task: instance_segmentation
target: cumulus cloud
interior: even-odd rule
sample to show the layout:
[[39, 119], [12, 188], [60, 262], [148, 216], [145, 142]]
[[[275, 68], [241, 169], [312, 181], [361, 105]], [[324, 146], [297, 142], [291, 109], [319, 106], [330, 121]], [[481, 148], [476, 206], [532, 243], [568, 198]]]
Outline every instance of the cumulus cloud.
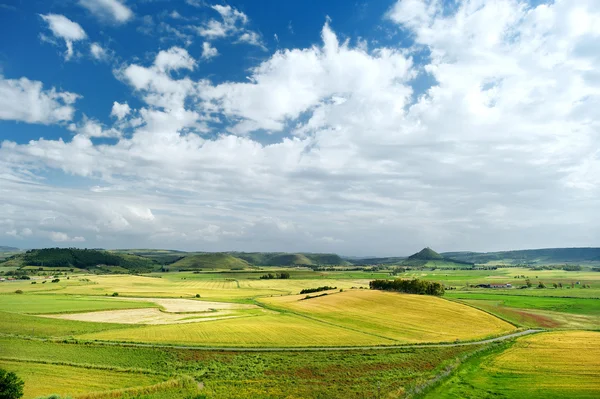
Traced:
[[[594, 1], [558, 0], [535, 6], [515, 0], [470, 0], [448, 7], [438, 1], [403, 0], [382, 17], [415, 40], [410, 46], [354, 46], [342, 41], [327, 23], [323, 28], [321, 42], [310, 47], [280, 50], [249, 71], [247, 80], [215, 83], [190, 77], [196, 63], [184, 49], [173, 48], [159, 53], [152, 64], [127, 64], [116, 73], [144, 103], [135, 116], [141, 120], [129, 135], [120, 137], [112, 144], [94, 144], [87, 133], [78, 131], [70, 141], [38, 139], [22, 145], [5, 140], [0, 150], [0, 175], [3, 179], [0, 201], [5, 218], [16, 221], [3, 227], [4, 231], [17, 231], [49, 217], [53, 224], [40, 225], [49, 232], [64, 232], [69, 237], [116, 237], [113, 246], [141, 244], [212, 250], [297, 250], [330, 251], [360, 255], [406, 255], [426, 245], [442, 250], [488, 250], [519, 247], [592, 245], [600, 230], [589, 218], [599, 209], [600, 155], [598, 148], [600, 85], [597, 57], [599, 5]], [[89, 187], [56, 190], [50, 183], [35, 180], [40, 170], [55, 169], [89, 180]], [[274, 134], [264, 142], [253, 132], [266, 130]]]
[[104, 21], [109, 21], [117, 23], [124, 23], [130, 20], [134, 15], [131, 9], [125, 5], [125, 2], [121, 0], [79, 0], [78, 4], [85, 8], [95, 16]]
[[127, 102], [123, 103], [119, 103], [115, 101], [112, 108], [111, 115], [119, 120], [121, 120], [127, 116], [131, 111], [131, 109]]
[[59, 38], [64, 40], [67, 48], [65, 54], [65, 60], [70, 60], [74, 53], [73, 43], [87, 38], [87, 34], [78, 23], [74, 22], [62, 15], [54, 14], [49, 14], [45, 15], [40, 15], [43, 20], [47, 23], [50, 30], [55, 38]]
[[30, 123], [49, 124], [71, 120], [75, 111], [73, 105], [80, 96], [74, 93], [58, 91], [54, 88], [44, 91], [42, 82], [36, 81], [32, 81], [26, 78], [14, 79], [6, 79], [0, 75], [0, 119], [20, 121]]
[[204, 42], [203, 45], [202, 54], [202, 58], [206, 60], [208, 60], [215, 57], [219, 55], [218, 50], [214, 47], [208, 42]]
[[168, 50], [159, 52], [155, 60], [154, 65], [157, 70], [163, 72], [168, 72], [183, 69], [193, 70], [197, 64], [185, 49], [178, 47], [173, 47]]

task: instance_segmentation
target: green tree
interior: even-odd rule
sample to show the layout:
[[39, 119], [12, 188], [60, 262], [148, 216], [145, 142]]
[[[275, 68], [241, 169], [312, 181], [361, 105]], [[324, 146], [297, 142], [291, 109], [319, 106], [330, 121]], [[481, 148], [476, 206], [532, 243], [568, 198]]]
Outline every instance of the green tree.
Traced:
[[0, 369], [0, 399], [17, 399], [23, 397], [23, 389], [24, 383], [15, 373]]

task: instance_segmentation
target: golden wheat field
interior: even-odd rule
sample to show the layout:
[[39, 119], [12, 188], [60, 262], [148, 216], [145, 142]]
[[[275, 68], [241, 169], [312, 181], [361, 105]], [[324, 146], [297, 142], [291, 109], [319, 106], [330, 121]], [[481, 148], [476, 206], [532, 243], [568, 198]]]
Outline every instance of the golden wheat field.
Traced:
[[266, 314], [259, 316], [240, 317], [233, 319], [196, 323], [153, 326], [114, 330], [77, 336], [81, 339], [138, 342], [167, 343], [206, 346], [237, 347], [251, 347], [262, 346], [285, 347], [387, 345], [395, 344], [395, 341], [363, 332], [333, 325], [294, 315], [280, 314]]
[[467, 361], [460, 370], [434, 389], [425, 397], [429, 399], [472, 398], [487, 398], [496, 397], [522, 399], [564, 399], [579, 398], [594, 399], [600, 397], [600, 332], [586, 331], [552, 331], [519, 338], [513, 343], [508, 343], [479, 358], [475, 357], [472, 361]]
[[539, 383], [543, 386], [567, 386], [577, 380], [580, 389], [582, 384], [600, 386], [600, 332], [584, 331], [565, 331], [563, 332], [549, 332], [519, 339], [515, 345], [492, 360], [487, 366], [491, 370], [501, 372], [509, 372], [543, 377]]
[[307, 299], [302, 295], [262, 298], [262, 302], [268, 305], [300, 313], [307, 316], [357, 330], [405, 343], [434, 342], [445, 342], [457, 340], [470, 340], [507, 332], [516, 328], [512, 325], [477, 309], [435, 297], [366, 290], [350, 290]]

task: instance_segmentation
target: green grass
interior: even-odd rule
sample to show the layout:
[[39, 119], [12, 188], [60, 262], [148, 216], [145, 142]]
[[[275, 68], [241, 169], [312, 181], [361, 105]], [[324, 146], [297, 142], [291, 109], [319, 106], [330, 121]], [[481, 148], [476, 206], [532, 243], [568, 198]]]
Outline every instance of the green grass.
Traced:
[[508, 291], [501, 293], [492, 293], [489, 289], [484, 292], [460, 292], [452, 291], [447, 293], [447, 298], [453, 298], [459, 301], [481, 309], [498, 316], [518, 325], [528, 327], [590, 329], [600, 329], [600, 300], [588, 298], [577, 298], [525, 295], [529, 293], [533, 293], [537, 290], [513, 290], [514, 295], [510, 295]]
[[[67, 366], [69, 370], [79, 365], [79, 369], [96, 372], [115, 368], [121, 370], [119, 375], [130, 375], [135, 368], [170, 374], [153, 377], [164, 380], [179, 375], [187, 375], [204, 384], [204, 389], [199, 392], [211, 399], [274, 398], [375, 398], [379, 393], [381, 398], [404, 397], [406, 392], [434, 377], [443, 368], [457, 357], [473, 351], [474, 347], [395, 349], [375, 351], [358, 350], [349, 352], [331, 351], [250, 353], [149, 348], [132, 348], [31, 341], [3, 337], [0, 341], [0, 352], [10, 355], [12, 365], [17, 360], [30, 362], [17, 364], [28, 366], [42, 364], [42, 368], [34, 372], [45, 380], [44, 384], [52, 382], [44, 377], [50, 367], [42, 362], [73, 362]], [[173, 390], [153, 393], [148, 396], [130, 396], [156, 399], [187, 397]], [[54, 380], [55, 386], [47, 385], [43, 388], [55, 393], [67, 380], [72, 384], [75, 380], [62, 377], [62, 369], [60, 377]], [[85, 383], [90, 382], [90, 378], [87, 374], [83, 376]], [[36, 383], [28, 376], [26, 380], [30, 385]], [[93, 365], [99, 370], [87, 370]], [[111, 384], [110, 378], [105, 378], [107, 385]], [[149, 376], [148, 372], [134, 375]], [[18, 373], [28, 373], [21, 368]], [[72, 377], [79, 378], [75, 372]]]
[[0, 311], [0, 334], [7, 334], [28, 336], [41, 337], [70, 337], [76, 335], [104, 331], [112, 329], [124, 328], [132, 328], [132, 325], [126, 325], [107, 323], [95, 323], [55, 319]]
[[112, 370], [91, 369], [62, 365], [12, 361], [0, 360], [0, 367], [16, 373], [25, 381], [24, 399], [34, 398], [43, 395], [56, 393], [62, 396], [81, 394], [92, 392], [126, 388], [155, 384], [166, 378], [158, 375], [123, 372]]
[[159, 307], [151, 302], [120, 301], [112, 298], [80, 296], [74, 295], [47, 295], [25, 294], [2, 294], [0, 297], [0, 309], [15, 311], [26, 314], [43, 314], [92, 311], [101, 310], [109, 310], [139, 308]]
[[565, 313], [591, 315], [600, 316], [600, 300], [583, 298], [554, 297], [544, 296], [537, 296], [515, 295], [488, 293], [470, 293], [454, 292], [450, 291], [445, 295], [450, 298], [469, 300], [483, 300], [497, 303], [501, 306], [514, 308], [546, 310]]

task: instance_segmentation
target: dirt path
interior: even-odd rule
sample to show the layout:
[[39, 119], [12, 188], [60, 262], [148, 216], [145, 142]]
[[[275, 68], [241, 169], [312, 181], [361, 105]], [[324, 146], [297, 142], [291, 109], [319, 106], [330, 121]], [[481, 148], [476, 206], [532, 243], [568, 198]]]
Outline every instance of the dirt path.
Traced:
[[[416, 348], [431, 348], [448, 347], [471, 346], [503, 341], [545, 331], [540, 329], [530, 329], [501, 336], [484, 340], [476, 341], [452, 343], [410, 344], [382, 346], [366, 346], [344, 347], [245, 347], [204, 347], [139, 343], [127, 343], [103, 341], [96, 341], [86, 342], [86, 344], [97, 345], [133, 347], [161, 348], [187, 350], [217, 351], [238, 352], [285, 352], [326, 351], [376, 350]], [[42, 341], [50, 341], [47, 339], [35, 339]]]

